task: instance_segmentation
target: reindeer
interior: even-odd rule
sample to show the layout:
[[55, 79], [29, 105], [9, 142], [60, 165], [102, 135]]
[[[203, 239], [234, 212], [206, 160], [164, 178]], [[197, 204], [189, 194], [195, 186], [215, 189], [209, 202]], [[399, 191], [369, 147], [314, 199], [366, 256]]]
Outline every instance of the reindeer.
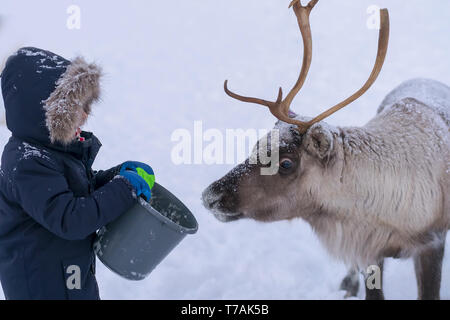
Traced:
[[[439, 299], [442, 263], [446, 233], [450, 226], [449, 168], [450, 164], [450, 88], [436, 81], [420, 79], [407, 81], [387, 95], [379, 108], [376, 116], [363, 127], [335, 127], [322, 122], [325, 118], [359, 98], [372, 86], [381, 71], [387, 52], [389, 36], [389, 15], [387, 9], [381, 9], [379, 42], [376, 62], [368, 81], [352, 96], [311, 120], [296, 115], [290, 111], [291, 102], [303, 86], [311, 64], [312, 44], [309, 16], [318, 0], [312, 0], [304, 7], [299, 0], [294, 0], [291, 5], [297, 18], [304, 45], [303, 63], [298, 80], [284, 100], [281, 87], [276, 102], [238, 95], [229, 90], [227, 80], [224, 85], [225, 92], [234, 99], [266, 106], [278, 120], [275, 127], [279, 132], [279, 158], [276, 175], [262, 175], [260, 169], [267, 166], [258, 162], [254, 163], [248, 159], [219, 180], [211, 184], [202, 194], [203, 204], [223, 223], [246, 218], [267, 222], [292, 219], [300, 217], [309, 223], [329, 253], [347, 264], [351, 271], [343, 282], [343, 287], [357, 293], [358, 277], [354, 270], [364, 270], [371, 265], [382, 267], [384, 258], [414, 258], [419, 299]], [[366, 299], [384, 299], [382, 288], [369, 289], [366, 285]], [[260, 140], [255, 149], [262, 145]]]

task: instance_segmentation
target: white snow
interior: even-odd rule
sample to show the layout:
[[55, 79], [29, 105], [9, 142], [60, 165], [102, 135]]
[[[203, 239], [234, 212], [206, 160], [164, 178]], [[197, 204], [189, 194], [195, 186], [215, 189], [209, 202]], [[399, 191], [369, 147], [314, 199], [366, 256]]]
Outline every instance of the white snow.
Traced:
[[[24, 149], [23, 154], [21, 159], [28, 159], [33, 157], [45, 159], [50, 160], [50, 159], [46, 153], [46, 151], [41, 151], [41, 149], [39, 149], [25, 142], [22, 143]], [[20, 150], [23, 147], [19, 147]]]
[[[134, 282], [121, 279], [97, 261], [98, 280], [102, 299], [340, 299], [345, 295], [337, 289], [346, 272], [345, 266], [329, 257], [308, 225], [300, 220], [267, 224], [245, 221], [222, 224], [203, 208], [200, 198], [204, 188], [233, 167], [229, 165], [174, 165], [171, 160], [171, 133], [178, 128], [192, 129], [195, 120], [203, 120], [204, 128], [248, 128], [271, 129], [275, 121], [266, 108], [233, 100], [223, 93], [223, 80], [228, 79], [235, 92], [274, 100], [280, 84], [286, 93], [297, 80], [302, 50], [297, 23], [293, 13], [287, 9], [289, 1], [255, 0], [199, 1], [153, 1], [139, 0], [125, 3], [79, 0], [82, 22], [80, 30], [67, 30], [66, 23], [68, 2], [48, 0], [36, 2], [21, 0], [2, 0], [0, 14], [4, 17], [0, 32], [0, 61], [21, 46], [35, 46], [61, 54], [68, 59], [81, 55], [102, 65], [105, 72], [102, 102], [95, 106], [87, 128], [94, 131], [104, 144], [94, 168], [107, 168], [130, 159], [149, 163], [155, 170], [157, 181], [173, 192], [194, 212], [200, 224], [197, 235], [189, 235], [145, 281]], [[307, 81], [293, 104], [293, 110], [304, 116], [312, 117], [349, 96], [366, 81], [374, 62], [377, 45], [377, 31], [366, 28], [367, 8], [375, 2], [371, 0], [320, 1], [311, 15], [314, 49], [312, 66]], [[418, 77], [434, 79], [450, 85], [450, 44], [448, 40], [450, 0], [434, 0], [432, 7], [419, 0], [377, 0], [376, 5], [389, 8], [391, 20], [390, 46], [385, 65], [375, 85], [360, 99], [327, 120], [332, 126], [363, 125], [373, 117], [385, 96], [403, 81]], [[384, 292], [388, 299], [415, 299], [417, 293], [412, 260], [387, 260]], [[448, 239], [441, 292], [443, 299], [450, 299], [450, 241]], [[4, 146], [10, 134], [0, 119], [0, 144]]]
[[450, 125], [450, 87], [436, 81], [428, 79], [413, 79], [403, 83], [384, 99], [379, 109], [380, 112], [386, 109], [393, 104], [405, 98], [413, 98], [438, 110], [438, 112], [445, 121]]
[[[40, 56], [47, 57], [47, 55], [46, 53], [42, 51], [38, 51], [34, 52], [28, 49], [22, 49], [21, 48], [20, 53], [27, 55], [25, 56]], [[44, 59], [45, 61], [45, 58]]]

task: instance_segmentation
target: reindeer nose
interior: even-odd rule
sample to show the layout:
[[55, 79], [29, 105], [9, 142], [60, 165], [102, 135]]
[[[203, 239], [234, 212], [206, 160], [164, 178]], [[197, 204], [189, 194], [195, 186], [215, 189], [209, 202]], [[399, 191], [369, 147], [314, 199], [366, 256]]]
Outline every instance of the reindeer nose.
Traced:
[[236, 212], [237, 204], [237, 194], [233, 188], [230, 185], [229, 181], [225, 180], [219, 180], [210, 185], [202, 194], [202, 199], [204, 207], [212, 212], [219, 220], [224, 221], [224, 215], [226, 215], [228, 221], [230, 217], [237, 216]]
[[215, 207], [220, 201], [223, 195], [223, 190], [221, 190], [216, 187], [216, 183], [213, 183], [207, 188], [203, 191], [202, 196], [203, 206], [209, 210], [215, 209]]

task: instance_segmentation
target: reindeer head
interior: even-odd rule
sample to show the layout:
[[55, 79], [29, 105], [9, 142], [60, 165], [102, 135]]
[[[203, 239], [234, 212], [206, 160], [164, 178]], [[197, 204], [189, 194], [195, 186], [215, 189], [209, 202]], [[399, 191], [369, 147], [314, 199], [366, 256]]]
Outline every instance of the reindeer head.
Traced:
[[[291, 102], [303, 86], [310, 67], [312, 56], [312, 41], [309, 17], [318, 0], [311, 0], [307, 6], [302, 6], [300, 0], [291, 1], [303, 39], [304, 50], [302, 66], [298, 80], [284, 100], [281, 87], [276, 102], [238, 95], [229, 90], [227, 80], [224, 85], [225, 92], [232, 98], [242, 101], [266, 106], [275, 117], [280, 120], [274, 128], [278, 130], [280, 139], [276, 141], [270, 136], [262, 139], [253, 152], [260, 154], [261, 145], [265, 150], [265, 139], [270, 140], [270, 153], [276, 149], [278, 162], [269, 164], [277, 168], [276, 174], [268, 175], [261, 174], [261, 169], [268, 166], [251, 160], [254, 156], [236, 167], [221, 179], [211, 184], [203, 193], [203, 202], [205, 207], [213, 212], [220, 221], [227, 222], [247, 218], [263, 221], [271, 221], [289, 219], [300, 216], [305, 218], [318, 212], [327, 213], [323, 208], [323, 202], [318, 199], [319, 189], [326, 188], [331, 190], [329, 181], [338, 181], [342, 170], [343, 153], [337, 142], [339, 132], [321, 121], [360, 97], [370, 88], [377, 78], [382, 68], [386, 56], [389, 36], [389, 15], [386, 9], [381, 10], [381, 24], [376, 62], [369, 78], [362, 88], [348, 98], [316, 117], [308, 121], [298, 117], [290, 111]], [[272, 148], [276, 142], [277, 148]]]

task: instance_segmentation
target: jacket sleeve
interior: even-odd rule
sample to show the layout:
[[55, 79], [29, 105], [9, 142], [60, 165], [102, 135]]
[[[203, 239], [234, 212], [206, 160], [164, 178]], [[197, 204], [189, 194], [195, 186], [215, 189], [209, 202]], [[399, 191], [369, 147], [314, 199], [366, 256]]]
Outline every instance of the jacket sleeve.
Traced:
[[121, 164], [108, 170], [106, 170], [94, 171], [95, 183], [95, 189], [101, 188], [102, 187], [112, 180], [114, 177], [120, 173]]
[[60, 237], [69, 240], [83, 240], [105, 225], [119, 217], [135, 204], [135, 199], [132, 194], [132, 187], [123, 179], [115, 179], [95, 191], [87, 197], [75, 197], [70, 189], [61, 169], [49, 160], [50, 161], [32, 158], [19, 161], [14, 177], [16, 198], [24, 210], [28, 214], [36, 221], [51, 232]]

